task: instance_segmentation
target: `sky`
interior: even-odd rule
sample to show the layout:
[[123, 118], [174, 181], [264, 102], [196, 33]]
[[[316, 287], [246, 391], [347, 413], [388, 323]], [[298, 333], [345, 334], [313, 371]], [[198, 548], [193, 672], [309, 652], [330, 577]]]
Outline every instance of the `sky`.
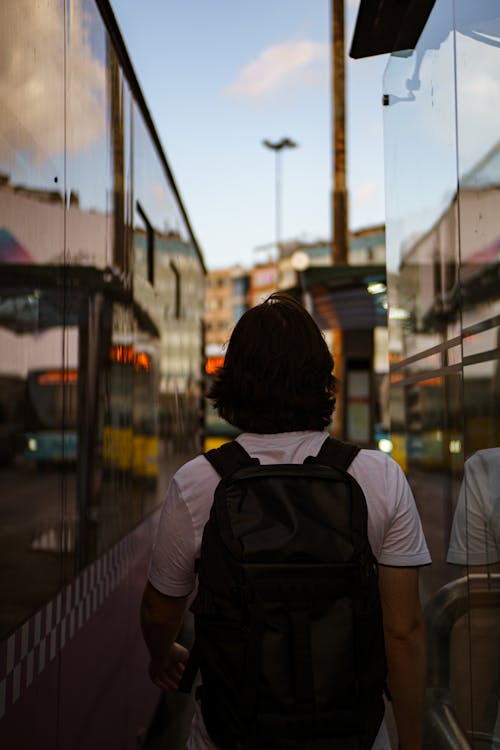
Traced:
[[[209, 270], [239, 264], [248, 267], [272, 255], [276, 235], [275, 212], [275, 154], [261, 145], [264, 138], [273, 141], [290, 136], [299, 146], [281, 153], [281, 241], [329, 239], [331, 232], [331, 196], [333, 181], [331, 81], [330, 76], [330, 0], [210, 0], [110, 0], [184, 204]], [[347, 173], [349, 196], [349, 226], [353, 229], [384, 222], [384, 180], [382, 114], [382, 82], [387, 56], [380, 56], [363, 60], [348, 60], [346, 75], [347, 97]], [[346, 0], [346, 52], [350, 45], [359, 0]]]

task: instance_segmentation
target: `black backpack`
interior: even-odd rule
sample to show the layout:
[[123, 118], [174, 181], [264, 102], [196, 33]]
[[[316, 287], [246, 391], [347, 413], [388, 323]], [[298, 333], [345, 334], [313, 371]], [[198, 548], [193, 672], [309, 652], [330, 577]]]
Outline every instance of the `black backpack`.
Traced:
[[191, 608], [195, 618], [195, 641], [179, 689], [190, 690], [198, 667], [201, 672], [201, 710], [208, 733], [221, 750], [370, 750], [383, 719], [386, 664], [376, 562], [367, 539], [367, 504], [359, 484], [345, 471], [360, 448], [328, 438], [316, 457], [310, 457], [302, 464], [262, 465], [250, 457], [238, 442], [228, 443], [204, 455], [221, 476], [203, 535], [198, 565], [199, 589]]

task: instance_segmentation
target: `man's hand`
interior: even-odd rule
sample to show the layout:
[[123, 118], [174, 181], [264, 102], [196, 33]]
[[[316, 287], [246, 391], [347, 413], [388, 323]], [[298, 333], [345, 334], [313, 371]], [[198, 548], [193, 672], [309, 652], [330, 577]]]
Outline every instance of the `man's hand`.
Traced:
[[149, 668], [149, 674], [153, 683], [163, 690], [176, 690], [184, 671], [185, 665], [189, 656], [189, 651], [179, 643], [175, 642], [172, 646], [167, 660], [164, 664], [153, 661], [151, 661]]
[[149, 674], [154, 684], [164, 690], [176, 690], [181, 677], [189, 654], [187, 649], [175, 641], [185, 613], [189, 597], [171, 597], [158, 592], [148, 581], [143, 596], [141, 610], [141, 625], [144, 639], [149, 651], [151, 660], [149, 670]]

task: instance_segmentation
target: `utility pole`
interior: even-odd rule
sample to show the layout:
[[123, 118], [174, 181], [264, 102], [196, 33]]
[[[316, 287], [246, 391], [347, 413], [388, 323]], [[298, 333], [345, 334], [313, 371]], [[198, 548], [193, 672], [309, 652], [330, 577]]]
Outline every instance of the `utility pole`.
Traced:
[[334, 265], [346, 264], [348, 259], [348, 201], [346, 183], [345, 107], [345, 43], [344, 20], [344, 0], [331, 0], [331, 67], [333, 118], [333, 159], [334, 181], [332, 215], [332, 261]]
[[[333, 111], [333, 136], [332, 141], [333, 171], [332, 232], [332, 262], [334, 266], [347, 264], [348, 256], [348, 236], [346, 173], [345, 114], [345, 52], [344, 29], [344, 0], [331, 0], [331, 81], [332, 89], [331, 96]], [[338, 321], [331, 331], [336, 376], [339, 382], [334, 429], [335, 436], [345, 440], [346, 433], [346, 364], [344, 334]]]

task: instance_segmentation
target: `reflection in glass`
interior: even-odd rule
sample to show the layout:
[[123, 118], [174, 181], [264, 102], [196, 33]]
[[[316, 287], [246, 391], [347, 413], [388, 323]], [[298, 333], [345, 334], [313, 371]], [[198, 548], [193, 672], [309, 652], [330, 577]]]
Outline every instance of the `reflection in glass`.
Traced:
[[[0, 134], [0, 479], [1, 522], [0, 527], [0, 632], [3, 636], [61, 588], [65, 568], [74, 553], [75, 484], [74, 469], [76, 455], [74, 398], [65, 399], [69, 382], [78, 366], [78, 336], [65, 295], [61, 263], [64, 249], [64, 3], [60, 0], [50, 0], [42, 6], [9, 0], [0, 6], [0, 34], [4, 65], [2, 71]], [[65, 415], [70, 416], [71, 429], [66, 429]], [[64, 525], [62, 507], [67, 507]], [[70, 327], [65, 337], [65, 323]]]
[[[0, 380], [2, 385], [0, 400], [0, 477], [2, 485], [2, 543], [0, 547], [0, 565], [2, 569], [2, 633], [23, 619], [40, 603], [49, 599], [59, 590], [66, 570], [74, 568], [72, 561], [75, 550], [76, 490], [74, 473], [77, 459], [77, 400], [78, 330], [74, 325], [75, 305], [64, 305], [57, 291], [49, 286], [30, 287], [29, 268], [11, 265], [3, 268], [0, 296]], [[55, 269], [51, 279], [57, 285], [61, 269]], [[62, 513], [64, 502], [64, 524]]]
[[500, 258], [500, 218], [498, 208], [500, 200], [500, 116], [495, 102], [499, 99], [498, 73], [500, 38], [500, 10], [495, 0], [481, 0], [477, 4], [456, 0], [457, 92], [458, 136], [458, 163], [459, 177], [461, 258], [460, 281], [463, 299], [464, 327], [490, 320], [499, 314], [500, 281], [497, 271]]
[[392, 454], [404, 466], [416, 497], [433, 560], [432, 568], [422, 571], [421, 582], [428, 624], [429, 676], [426, 748], [470, 747], [479, 750], [500, 746], [500, 587], [499, 583], [500, 411], [500, 140], [498, 68], [500, 64], [500, 9], [496, 0], [437, 0], [415, 51], [392, 55], [384, 80], [387, 213], [388, 293], [389, 305]]
[[[23, 0], [7, 0], [0, 5], [0, 34], [4, 59], [9, 61], [2, 78], [0, 132], [0, 447], [1, 516], [0, 533], [0, 637], [14, 630], [85, 568], [123, 538], [159, 505], [172, 472], [200, 448], [202, 426], [200, 421], [203, 294], [203, 265], [168, 167], [137, 104], [94, 0], [49, 0], [41, 5]], [[141, 223], [138, 204], [148, 218], [148, 227]]]
[[492, 565], [500, 560], [500, 447], [477, 451], [465, 462], [464, 477], [459, 493], [456, 511], [454, 516], [447, 558], [448, 562], [461, 565], [486, 566]]
[[[477, 746], [495, 747], [495, 738], [500, 738], [500, 555], [500, 447], [476, 451], [465, 463], [464, 474], [452, 526], [447, 561], [470, 571], [468, 595], [468, 604], [452, 624], [451, 645], [453, 701], [458, 719], [471, 738], [483, 738], [484, 746], [478, 741]], [[471, 697], [463, 686], [471, 683]]]

